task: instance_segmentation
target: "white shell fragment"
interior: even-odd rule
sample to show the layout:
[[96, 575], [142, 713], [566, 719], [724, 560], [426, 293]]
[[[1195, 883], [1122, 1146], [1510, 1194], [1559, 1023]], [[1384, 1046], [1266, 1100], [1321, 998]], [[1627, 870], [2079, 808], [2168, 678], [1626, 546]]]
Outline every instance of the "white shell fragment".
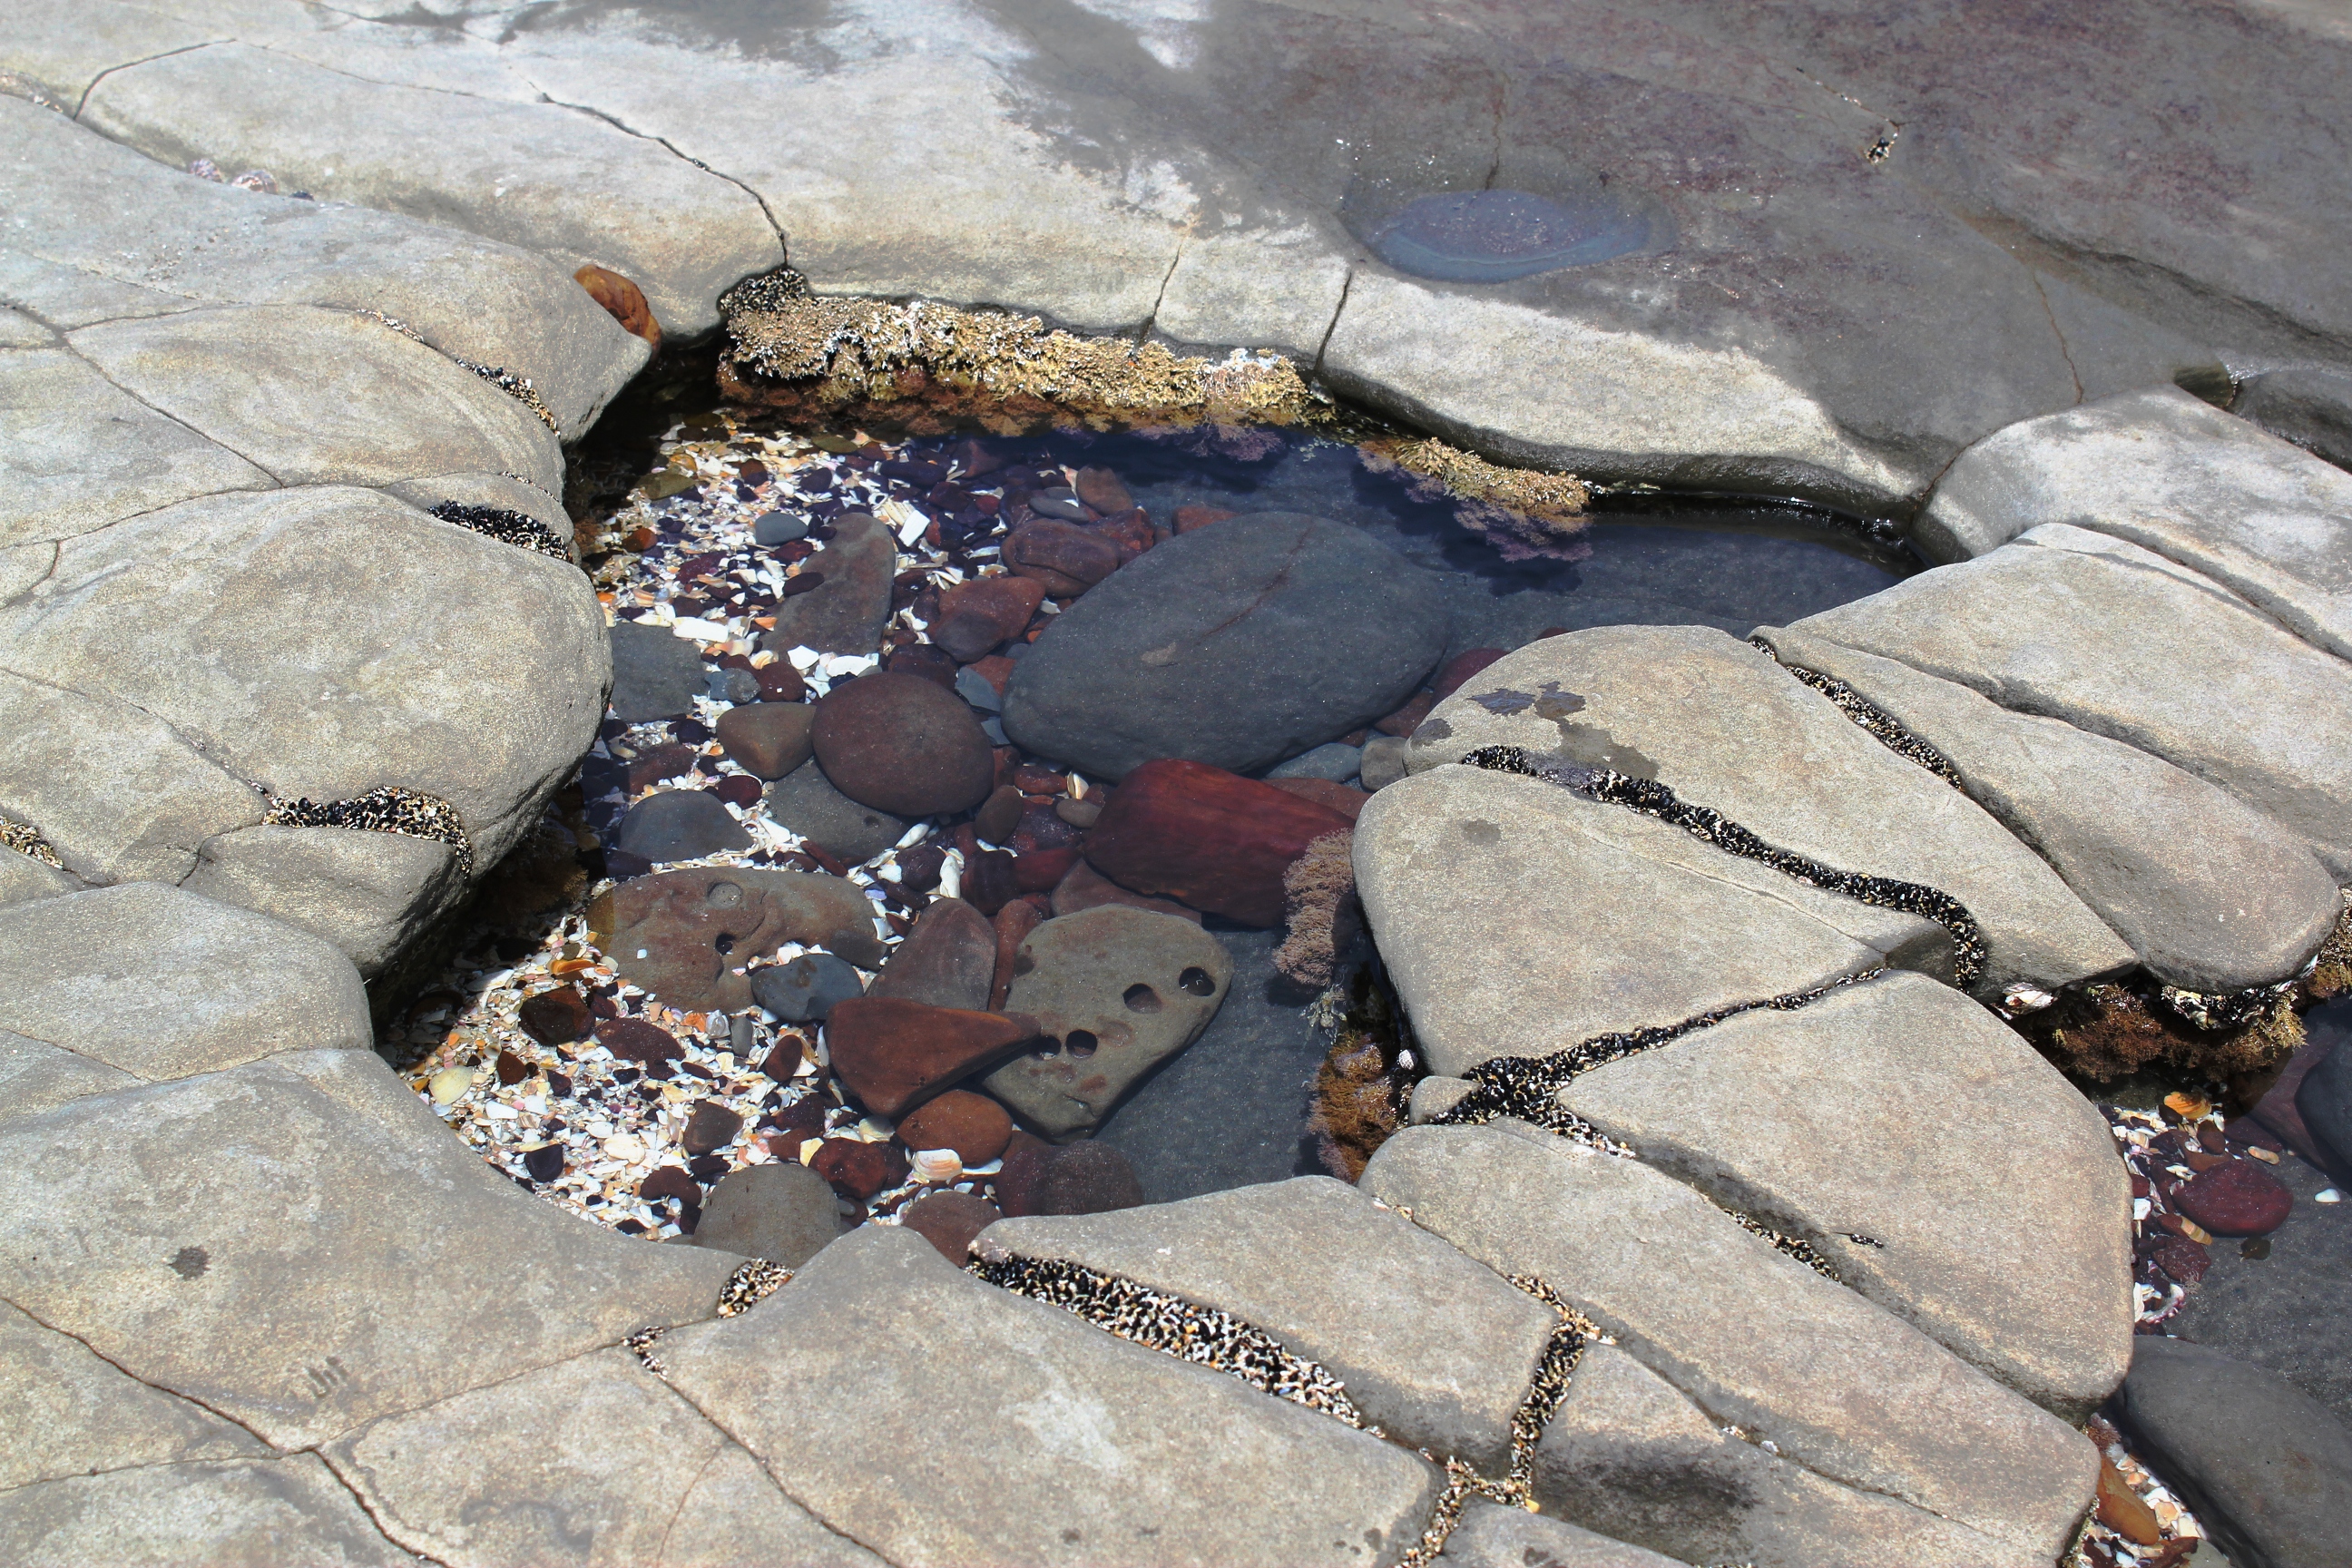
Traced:
[[917, 1179], [928, 1184], [943, 1184], [954, 1182], [962, 1173], [963, 1166], [960, 1156], [953, 1149], [932, 1149], [915, 1152], [910, 1162], [912, 1171]]

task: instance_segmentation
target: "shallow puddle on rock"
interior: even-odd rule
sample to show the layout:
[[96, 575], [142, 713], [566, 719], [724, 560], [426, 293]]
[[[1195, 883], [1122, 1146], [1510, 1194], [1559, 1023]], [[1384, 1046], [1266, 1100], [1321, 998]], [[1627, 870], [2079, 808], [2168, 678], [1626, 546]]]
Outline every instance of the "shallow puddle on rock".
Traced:
[[[1041, 921], [1100, 899], [1105, 885], [1077, 850], [1118, 769], [1073, 764], [1074, 750], [1021, 750], [1001, 715], [1020, 662], [1090, 593], [1188, 595], [1219, 573], [1182, 563], [1230, 557], [1258, 513], [1307, 514], [1298, 545], [1352, 557], [1351, 567], [1292, 562], [1277, 584], [1337, 583], [1309, 617], [1322, 628], [1384, 620], [1399, 591], [1420, 628], [1379, 703], [1349, 720], [1366, 731], [1459, 651], [1514, 647], [1549, 631], [1623, 623], [1706, 625], [1738, 635], [1877, 592], [1916, 566], [1903, 552], [1826, 514], [1619, 497], [1586, 523], [1535, 521], [1457, 497], [1371, 449], [1265, 429], [895, 442], [797, 435], [722, 409], [671, 428], [618, 509], [581, 530], [593, 575], [616, 620], [620, 690], [574, 796], [541, 836], [559, 851], [576, 835], [591, 886], [468, 935], [460, 959], [386, 1041], [440, 1114], [497, 1168], [541, 1194], [632, 1233], [673, 1237], [694, 1224], [716, 1181], [749, 1164], [800, 1163], [806, 1144], [855, 1215], [887, 1219], [935, 1190], [999, 1199], [996, 1161], [923, 1159], [819, 1059], [817, 1028], [751, 1004], [759, 976], [813, 952], [853, 959], [870, 985], [942, 880], [990, 914], [1029, 899]], [[1325, 1168], [1307, 1128], [1310, 1089], [1330, 1043], [1331, 1009], [1274, 963], [1282, 933], [1220, 918], [1251, 902], [1212, 879], [1192, 898], [1234, 963], [1230, 989], [1202, 1035], [1135, 1079], [1094, 1131], [1102, 1159], [1064, 1172], [1074, 1202], [1163, 1201]], [[944, 806], [908, 791], [904, 759], [867, 757], [860, 783], [808, 761], [779, 782], [769, 772], [808, 746], [788, 716], [878, 667], [917, 682], [971, 737], [983, 777]], [[1006, 524], [1051, 521], [1093, 586], [1020, 565], [1052, 595], [959, 622], [941, 596], [962, 581], [1003, 581]], [[1351, 788], [1354, 732], [1283, 731], [1244, 772], [1319, 746], [1314, 786], [1221, 785], [1345, 827], [1327, 802]], [[699, 868], [730, 877], [731, 903], [656, 916], [645, 888], [611, 898], [615, 884]], [[595, 1005], [600, 1031], [569, 1042], [532, 1038], [520, 1005], [562, 984]], [[767, 877], [813, 873], [862, 910], [874, 933], [834, 940], [814, 928], [840, 914], [802, 906]], [[875, 656], [812, 650], [851, 620], [884, 640]], [[1092, 1029], [1070, 1026], [1063, 1052], [1075, 1074], [1105, 1070]], [[697, 967], [751, 971], [704, 985]]]

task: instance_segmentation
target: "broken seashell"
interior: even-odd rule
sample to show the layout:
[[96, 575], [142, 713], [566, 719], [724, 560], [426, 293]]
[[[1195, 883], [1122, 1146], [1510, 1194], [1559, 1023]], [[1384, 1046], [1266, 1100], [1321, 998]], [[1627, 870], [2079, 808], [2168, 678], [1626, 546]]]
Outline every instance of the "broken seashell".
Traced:
[[2175, 1091], [2167, 1095], [2164, 1101], [2165, 1106], [2187, 1121], [2195, 1121], [2206, 1117], [2212, 1110], [2212, 1101], [2205, 1096], [2183, 1091]]
[[470, 1067], [457, 1067], [443, 1069], [433, 1074], [428, 1080], [428, 1090], [435, 1105], [446, 1105], [460, 1098], [472, 1087], [477, 1068]]
[[2009, 986], [2003, 994], [2002, 1004], [2005, 1010], [2014, 1016], [2039, 1011], [2054, 1005], [2056, 997], [2049, 992], [2025, 983], [2017, 983]]
[[913, 1173], [919, 1181], [934, 1184], [946, 1184], [953, 1182], [962, 1173], [962, 1163], [959, 1154], [952, 1149], [943, 1148], [919, 1151], [914, 1153], [910, 1163]]

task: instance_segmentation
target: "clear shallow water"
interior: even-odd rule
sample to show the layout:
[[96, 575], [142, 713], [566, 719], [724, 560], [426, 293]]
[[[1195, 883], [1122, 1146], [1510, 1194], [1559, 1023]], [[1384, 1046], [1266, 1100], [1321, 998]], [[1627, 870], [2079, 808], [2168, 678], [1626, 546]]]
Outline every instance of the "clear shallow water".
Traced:
[[[1906, 549], [1879, 544], [1824, 514], [1791, 508], [1722, 504], [1651, 494], [1600, 499], [1580, 543], [1591, 551], [1582, 561], [1506, 561], [1495, 546], [1457, 522], [1453, 501], [1415, 500], [1405, 476], [1373, 471], [1350, 445], [1249, 433], [1273, 452], [1256, 459], [1191, 449], [1192, 444], [1129, 435], [987, 440], [986, 449], [1015, 466], [1108, 467], [1163, 528], [1181, 505], [1307, 512], [1361, 529], [1441, 582], [1454, 620], [1453, 648], [1517, 646], [1546, 631], [1623, 624], [1712, 626], [1741, 637], [1759, 625], [1782, 625], [1880, 591], [1921, 568]], [[955, 442], [923, 442], [914, 449], [944, 454]]]

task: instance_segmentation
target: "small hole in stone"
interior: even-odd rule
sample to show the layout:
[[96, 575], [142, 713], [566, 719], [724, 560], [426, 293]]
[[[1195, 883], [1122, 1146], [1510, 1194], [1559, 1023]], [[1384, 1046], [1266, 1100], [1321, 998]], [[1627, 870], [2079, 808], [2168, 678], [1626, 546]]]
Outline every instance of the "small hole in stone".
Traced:
[[714, 944], [716, 951], [722, 955], [730, 954], [735, 944], [732, 935], [722, 934], [717, 938]]
[[1216, 988], [1213, 977], [1204, 970], [1197, 966], [1186, 967], [1178, 979], [1179, 987], [1189, 994], [1204, 997], [1213, 994]]
[[1013, 966], [1013, 973], [1016, 976], [1024, 975], [1034, 971], [1035, 964], [1034, 955], [1024, 951], [1016, 955]]
[[1090, 1057], [1096, 1052], [1098, 1043], [1097, 1037], [1093, 1033], [1083, 1030], [1073, 1030], [1065, 1037], [1064, 1046], [1072, 1058], [1082, 1058]]
[[1139, 983], [1127, 988], [1123, 994], [1124, 1005], [1131, 1011], [1147, 1014], [1160, 1011], [1162, 1005], [1159, 994], [1148, 984]]

